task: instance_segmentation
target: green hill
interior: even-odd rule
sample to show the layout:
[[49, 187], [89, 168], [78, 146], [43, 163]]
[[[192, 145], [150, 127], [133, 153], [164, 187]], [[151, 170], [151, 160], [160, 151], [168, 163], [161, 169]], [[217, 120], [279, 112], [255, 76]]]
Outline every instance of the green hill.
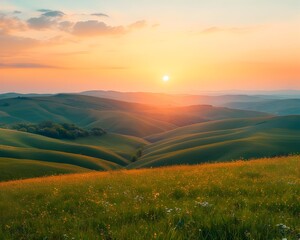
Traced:
[[48, 120], [61, 123], [66, 122], [70, 122], [85, 128], [100, 127], [110, 132], [133, 135], [136, 136], [146, 136], [152, 134], [161, 132], [175, 128], [173, 124], [160, 121], [137, 113], [139, 109], [142, 109], [142, 105], [92, 97], [76, 95], [67, 95], [61, 94], [56, 96], [46, 97], [42, 97], [26, 98], [24, 97], [0, 100], [0, 114], [1, 116], [0, 123], [4, 123], [8, 124], [20, 122], [35, 123], [39, 123], [43, 121]]
[[253, 119], [246, 119], [226, 120], [197, 124], [181, 128], [168, 132], [152, 136], [147, 139], [153, 143], [145, 147], [142, 157], [136, 162], [129, 165], [129, 168], [154, 167], [169, 165], [186, 164], [195, 164], [209, 161], [213, 162], [218, 161], [228, 161], [242, 158], [249, 159], [263, 157], [269, 157], [299, 153], [300, 131], [300, 116], [288, 116], [286, 117], [263, 118]]
[[269, 116], [269, 114], [251, 111], [237, 110], [206, 105], [202, 106], [178, 107], [161, 107], [124, 102], [108, 99], [77, 95], [58, 94], [60, 95], [45, 97], [36, 97], [32, 98], [24, 97], [0, 100], [0, 123], [9, 124], [20, 122], [37, 123], [47, 120], [60, 123], [67, 122], [71, 122], [83, 128], [87, 128], [100, 127], [109, 132], [142, 137], [171, 130], [177, 127], [205, 121], [235, 118], [245, 118]]
[[253, 161], [239, 161], [231, 163], [207, 164], [196, 166], [180, 166], [154, 169], [132, 170], [124, 170], [113, 172], [75, 174], [0, 183], [0, 239], [10, 240], [17, 239], [46, 239], [50, 240], [77, 239], [133, 239], [137, 240], [154, 239], [205, 239], [209, 240], [286, 239], [298, 239], [300, 231], [300, 203], [299, 199], [300, 191], [299, 184], [300, 156], [267, 159], [261, 159]]
[[[40, 166], [40, 176], [50, 171], [55, 173], [68, 172], [72, 172], [72, 167], [66, 168], [65, 164], [73, 165], [74, 169], [73, 173], [83, 169], [87, 170], [108, 170], [121, 168], [129, 164], [138, 149], [144, 146], [147, 142], [138, 138], [114, 134], [107, 134], [99, 137], [95, 136], [83, 138], [74, 141], [60, 140], [46, 137], [34, 134], [5, 129], [0, 129], [0, 158], [6, 160], [10, 159], [19, 160], [13, 162], [14, 168], [19, 162], [21, 170], [21, 165], [28, 166]], [[36, 164], [25, 162], [22, 161], [36, 160]], [[23, 177], [29, 176], [25, 167]], [[3, 169], [3, 171], [12, 172], [10, 166], [9, 169]], [[10, 174], [14, 178], [20, 175], [18, 172], [14, 177]]]

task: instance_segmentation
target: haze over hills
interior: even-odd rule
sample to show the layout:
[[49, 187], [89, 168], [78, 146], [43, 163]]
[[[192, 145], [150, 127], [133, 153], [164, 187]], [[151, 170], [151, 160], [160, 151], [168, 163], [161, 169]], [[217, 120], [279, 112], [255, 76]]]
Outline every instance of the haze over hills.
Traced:
[[10, 92], [12, 93], [4, 93], [0, 94], [0, 99], [16, 98], [19, 97], [37, 97], [50, 96], [54, 94], [44, 94], [30, 93], [26, 94], [22, 93], [16, 93]]
[[255, 111], [259, 111], [266, 112], [271, 114], [280, 115], [289, 115], [300, 114], [300, 98], [296, 99], [291, 99], [271, 100], [267, 100], [256, 102], [233, 102], [225, 104], [224, 106], [236, 109], [250, 110]]
[[254, 101], [258, 101], [264, 98], [262, 97], [235, 94], [235, 95], [200, 95], [178, 94], [153, 93], [147, 92], [127, 92], [107, 91], [103, 91], [100, 90], [96, 91], [90, 91], [79, 93], [85, 95], [103, 98], [107, 98], [112, 99], [123, 101], [140, 103], [144, 104], [165, 106], [169, 107], [176, 106], [202, 105], [215, 105], [215, 106], [226, 103], [236, 101], [247, 101], [245, 102]]
[[79, 94], [103, 98], [107, 98], [112, 99], [123, 101], [140, 103], [152, 105], [175, 106], [204, 105], [222, 106], [229, 103], [234, 102], [258, 102], [270, 99], [276, 100], [277, 99], [287, 99], [296, 98], [300, 99], [300, 91], [293, 90], [271, 91], [235, 91], [213, 92], [206, 92], [199, 94], [170, 94], [162, 93], [140, 92], [128, 92], [108, 91], [97, 90], [93, 91], [86, 91]]

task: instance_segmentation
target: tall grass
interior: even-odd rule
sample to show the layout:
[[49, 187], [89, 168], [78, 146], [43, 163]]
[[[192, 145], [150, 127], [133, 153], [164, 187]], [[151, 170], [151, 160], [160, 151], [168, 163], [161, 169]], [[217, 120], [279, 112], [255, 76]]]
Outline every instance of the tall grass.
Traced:
[[0, 239], [51, 239], [55, 240], [66, 239], [221, 239], [300, 239], [300, 157], [287, 157], [285, 158], [263, 159], [254, 161], [192, 166], [173, 167], [154, 169], [81, 174], [65, 176], [33, 179], [4, 183], [0, 183]]

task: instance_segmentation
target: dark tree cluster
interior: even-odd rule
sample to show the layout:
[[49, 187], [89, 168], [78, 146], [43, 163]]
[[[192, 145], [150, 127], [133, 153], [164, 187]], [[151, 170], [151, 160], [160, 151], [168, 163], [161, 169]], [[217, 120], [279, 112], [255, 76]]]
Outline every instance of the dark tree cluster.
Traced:
[[62, 123], [62, 124], [49, 121], [47, 121], [37, 124], [33, 124], [21, 123], [13, 125], [11, 128], [15, 130], [37, 134], [53, 138], [60, 139], [74, 139], [82, 137], [93, 136], [101, 136], [107, 133], [106, 132], [106, 131], [101, 128], [93, 128], [89, 130], [83, 129], [79, 127], [74, 124], [68, 123]]

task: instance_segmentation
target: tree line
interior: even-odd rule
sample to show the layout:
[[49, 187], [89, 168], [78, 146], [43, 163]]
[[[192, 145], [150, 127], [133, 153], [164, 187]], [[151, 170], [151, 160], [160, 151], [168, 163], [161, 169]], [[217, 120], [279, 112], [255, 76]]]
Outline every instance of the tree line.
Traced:
[[12, 125], [10, 128], [16, 130], [45, 136], [58, 139], [76, 139], [81, 137], [94, 136], [101, 136], [107, 133], [104, 129], [100, 128], [94, 128], [87, 130], [88, 129], [83, 129], [79, 127], [72, 123], [55, 123], [51, 121], [46, 121], [38, 124], [34, 124], [20, 123]]

